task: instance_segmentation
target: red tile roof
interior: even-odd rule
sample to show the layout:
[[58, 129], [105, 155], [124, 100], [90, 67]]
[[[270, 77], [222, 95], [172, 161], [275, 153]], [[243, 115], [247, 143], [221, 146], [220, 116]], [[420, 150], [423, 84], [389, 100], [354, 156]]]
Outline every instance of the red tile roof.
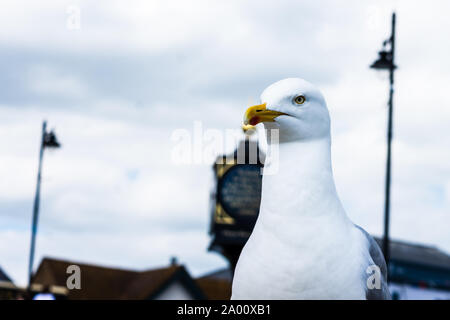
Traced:
[[204, 294], [191, 277], [183, 266], [177, 265], [141, 272], [121, 269], [96, 266], [82, 263], [65, 261], [56, 259], [44, 258], [41, 263], [33, 279], [33, 284], [40, 284], [44, 286], [53, 286], [66, 287], [66, 281], [69, 276], [66, 272], [68, 265], [76, 265], [80, 267], [81, 271], [81, 289], [68, 290], [68, 299], [150, 299], [160, 292], [165, 286], [175, 279], [179, 280], [195, 298], [203, 298]]

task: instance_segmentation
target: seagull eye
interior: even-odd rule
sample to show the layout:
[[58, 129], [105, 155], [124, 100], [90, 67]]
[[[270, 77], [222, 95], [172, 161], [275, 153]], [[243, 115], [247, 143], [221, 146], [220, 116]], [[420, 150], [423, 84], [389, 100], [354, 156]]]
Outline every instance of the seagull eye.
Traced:
[[298, 95], [300, 96], [295, 97], [293, 100], [295, 104], [299, 105], [303, 104], [306, 100], [306, 98], [302, 95]]

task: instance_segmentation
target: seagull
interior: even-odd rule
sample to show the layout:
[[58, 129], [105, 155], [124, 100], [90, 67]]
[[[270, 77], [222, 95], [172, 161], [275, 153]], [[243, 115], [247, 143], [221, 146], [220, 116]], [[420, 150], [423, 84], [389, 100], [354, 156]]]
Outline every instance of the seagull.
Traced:
[[300, 78], [289, 78], [277, 82], [266, 88], [261, 95], [261, 104], [248, 108], [244, 116], [244, 129], [250, 129], [262, 122], [267, 132], [268, 151], [277, 149], [278, 152], [268, 152], [263, 173], [261, 202], [259, 215], [253, 231], [241, 253], [236, 267], [232, 287], [232, 299], [312, 299], [329, 300], [390, 299], [385, 259], [378, 245], [365, 230], [350, 221], [337, 194], [332, 171], [331, 150], [330, 117], [324, 97], [314, 85]]

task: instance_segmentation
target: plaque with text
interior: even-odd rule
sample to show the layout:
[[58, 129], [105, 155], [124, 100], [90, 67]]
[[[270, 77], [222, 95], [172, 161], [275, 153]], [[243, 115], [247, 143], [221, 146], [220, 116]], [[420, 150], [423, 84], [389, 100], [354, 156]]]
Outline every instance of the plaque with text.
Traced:
[[253, 220], [257, 217], [259, 210], [261, 195], [261, 187], [262, 181], [260, 171], [261, 173], [261, 167], [257, 165], [245, 164], [237, 164], [230, 168], [223, 176], [220, 180], [218, 186], [218, 201], [226, 213], [235, 220]]
[[[210, 232], [212, 239], [209, 249], [220, 253], [226, 257], [230, 262], [233, 267], [236, 264], [239, 254], [252, 232], [258, 216], [259, 212], [261, 197], [263, 160], [262, 161], [257, 142], [245, 140], [241, 142], [233, 154], [219, 157], [213, 167], [215, 175], [215, 184], [211, 194], [211, 219]], [[257, 152], [258, 157], [252, 153]]]

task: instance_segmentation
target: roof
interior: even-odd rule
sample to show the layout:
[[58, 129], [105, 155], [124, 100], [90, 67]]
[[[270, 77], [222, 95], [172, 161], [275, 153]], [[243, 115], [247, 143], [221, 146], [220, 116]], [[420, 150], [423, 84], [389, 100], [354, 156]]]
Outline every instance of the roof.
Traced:
[[68, 290], [68, 299], [150, 299], [156, 296], [167, 286], [174, 281], [180, 281], [185, 288], [196, 298], [204, 298], [203, 292], [197, 286], [183, 266], [177, 265], [146, 271], [135, 271], [116, 268], [110, 268], [75, 262], [66, 261], [48, 258], [44, 258], [41, 263], [33, 279], [33, 284], [40, 284], [46, 286], [51, 286], [66, 287], [66, 283], [68, 275], [66, 272], [68, 265], [76, 265], [80, 267], [81, 271], [81, 290]]
[[[395, 240], [390, 240], [390, 253], [391, 259], [400, 262], [436, 268], [443, 269], [450, 271], [450, 255], [433, 246], [429, 246], [425, 245]], [[382, 249], [382, 239], [376, 238], [375, 239]]]
[[213, 300], [229, 300], [231, 296], [232, 271], [228, 268], [224, 268], [208, 274], [204, 276], [197, 279], [196, 281], [198, 285], [204, 292], [208, 299]]
[[165, 268], [158, 269], [142, 272], [129, 284], [121, 298], [124, 299], [150, 299], [154, 298], [173, 282], [178, 281], [191, 291], [191, 294], [198, 299], [203, 299], [205, 296], [202, 290], [197, 285], [183, 266], [176, 265]]
[[231, 296], [231, 281], [225, 280], [204, 278], [200, 278], [196, 280], [197, 284], [202, 290], [206, 294], [207, 299], [212, 300], [229, 300]]

